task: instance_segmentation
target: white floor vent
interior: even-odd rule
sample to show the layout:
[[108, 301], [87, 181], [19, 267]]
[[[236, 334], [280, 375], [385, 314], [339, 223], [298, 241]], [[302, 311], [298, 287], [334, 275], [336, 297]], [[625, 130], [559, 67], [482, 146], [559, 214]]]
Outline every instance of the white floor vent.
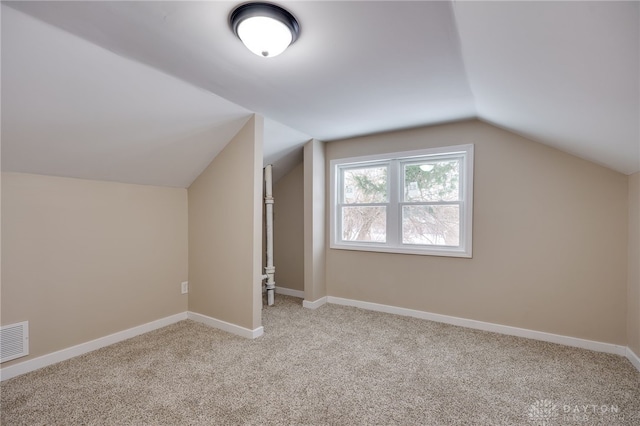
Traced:
[[18, 323], [0, 327], [0, 363], [22, 357], [29, 354], [28, 335], [28, 321]]

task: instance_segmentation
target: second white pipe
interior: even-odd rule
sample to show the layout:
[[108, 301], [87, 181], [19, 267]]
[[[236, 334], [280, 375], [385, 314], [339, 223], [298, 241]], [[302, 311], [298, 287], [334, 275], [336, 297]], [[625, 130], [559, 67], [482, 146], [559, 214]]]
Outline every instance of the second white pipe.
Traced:
[[275, 268], [273, 262], [273, 207], [274, 201], [272, 191], [272, 165], [267, 165], [264, 172], [265, 180], [265, 195], [266, 225], [266, 247], [267, 251], [266, 256], [267, 257], [265, 270], [266, 278], [267, 303], [269, 307], [274, 304], [275, 282], [274, 278], [275, 272]]

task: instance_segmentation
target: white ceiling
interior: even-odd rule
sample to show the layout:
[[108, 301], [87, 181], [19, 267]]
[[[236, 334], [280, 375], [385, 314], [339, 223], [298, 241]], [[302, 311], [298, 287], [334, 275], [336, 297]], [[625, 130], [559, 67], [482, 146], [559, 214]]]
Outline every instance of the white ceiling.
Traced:
[[236, 2], [9, 2], [2, 10], [2, 169], [6, 170], [181, 187], [187, 187], [254, 111], [265, 116], [265, 163], [275, 163], [276, 178], [301, 159], [301, 145], [312, 137], [327, 141], [352, 136], [476, 117], [627, 174], [640, 170], [639, 2], [397, 2], [361, 1], [329, 2], [317, 1], [279, 2], [297, 17], [303, 30], [300, 39], [279, 57], [266, 59], [250, 54], [230, 31], [226, 20]]
[[476, 101], [477, 115], [485, 120], [627, 174], [640, 170], [640, 32], [640, 2], [561, 2], [456, 2], [455, 9], [469, 81]]

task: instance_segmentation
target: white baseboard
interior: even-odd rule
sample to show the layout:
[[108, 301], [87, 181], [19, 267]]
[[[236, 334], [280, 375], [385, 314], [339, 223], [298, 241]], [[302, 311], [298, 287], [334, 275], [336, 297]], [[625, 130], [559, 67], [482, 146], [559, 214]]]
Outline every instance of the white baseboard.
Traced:
[[626, 356], [635, 368], [639, 371], [640, 371], [640, 357], [635, 353], [630, 349], [632, 348], [627, 347], [626, 350]]
[[327, 296], [319, 298], [315, 301], [313, 301], [303, 300], [303, 307], [310, 309], [316, 309], [323, 305], [327, 303], [328, 299]]
[[403, 308], [393, 306], [342, 298], [338, 297], [328, 296], [327, 303], [356, 307], [368, 310], [413, 317], [443, 323], [486, 331], [538, 340], [607, 353], [628, 356], [629, 349], [625, 346], [588, 340], [532, 330], [450, 316]]
[[287, 288], [281, 287], [276, 286], [275, 290], [276, 294], [280, 294], [299, 298], [304, 299], [304, 291], [291, 289]]
[[187, 313], [183, 312], [122, 331], [48, 354], [6, 367], [0, 369], [0, 382], [56, 363], [57, 363], [134, 337], [166, 326], [187, 319]]
[[[331, 296], [326, 296], [312, 302], [304, 300], [303, 307], [311, 309], [316, 309], [327, 303], [356, 307], [369, 310], [407, 316], [476, 329], [555, 343], [625, 356], [639, 372], [640, 370], [640, 357], [628, 347], [525, 329], [409, 309]], [[0, 369], [0, 382], [95, 350], [96, 350], [131, 338], [172, 324], [182, 320], [189, 319], [247, 338], [253, 339], [263, 335], [264, 331], [262, 326], [253, 330], [193, 312], [183, 312], [68, 348], [6, 367]]]
[[265, 329], [261, 326], [253, 330], [246, 328], [208, 316], [189, 311], [187, 313], [187, 318], [207, 325], [245, 338], [254, 339], [263, 335]]

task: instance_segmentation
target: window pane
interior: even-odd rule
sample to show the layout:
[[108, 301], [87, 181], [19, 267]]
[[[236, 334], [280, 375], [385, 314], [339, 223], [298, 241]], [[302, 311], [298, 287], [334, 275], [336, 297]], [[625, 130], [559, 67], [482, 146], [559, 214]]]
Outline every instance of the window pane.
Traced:
[[458, 205], [423, 206], [408, 206], [406, 205], [402, 207], [402, 242], [405, 244], [417, 244], [447, 246], [459, 246], [460, 242], [459, 237], [460, 209]]
[[404, 202], [426, 202], [449, 201], [458, 201], [460, 198], [459, 179], [460, 173], [460, 159], [452, 160], [426, 160], [420, 163], [408, 164], [404, 166]]
[[379, 166], [377, 167], [372, 167], [353, 169], [347, 169], [343, 170], [343, 202], [346, 204], [371, 203], [380, 203], [387, 202], [387, 166]]
[[351, 207], [342, 207], [342, 241], [349, 241], [386, 242], [386, 207], [382, 206], [365, 206]]

